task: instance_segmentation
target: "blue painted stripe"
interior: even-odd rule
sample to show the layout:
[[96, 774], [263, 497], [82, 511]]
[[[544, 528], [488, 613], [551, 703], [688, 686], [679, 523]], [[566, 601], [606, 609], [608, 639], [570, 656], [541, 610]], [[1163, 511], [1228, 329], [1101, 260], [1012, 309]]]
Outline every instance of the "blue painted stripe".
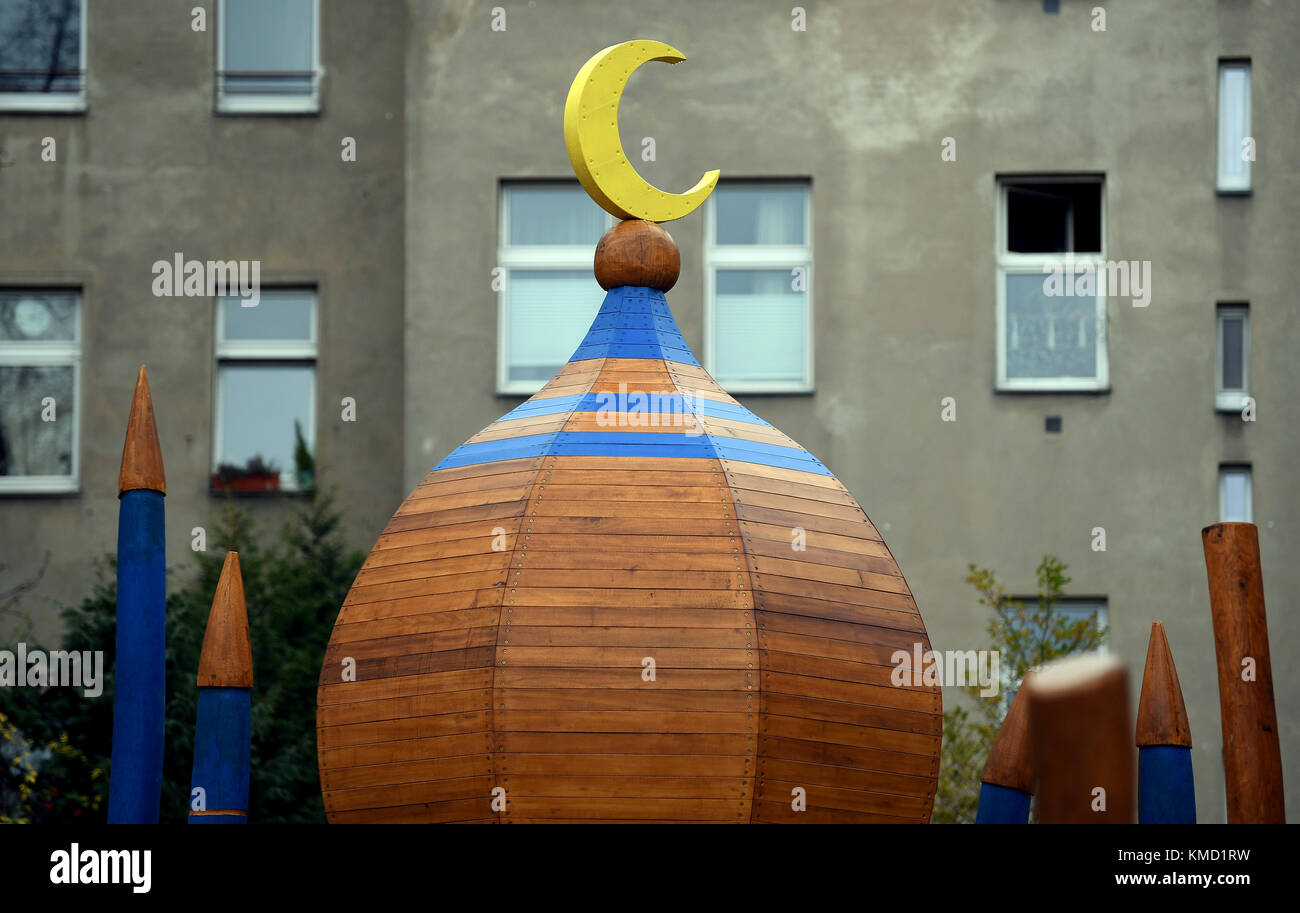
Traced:
[[487, 441], [463, 444], [433, 468], [436, 470], [483, 463], [542, 456], [549, 451], [557, 434], [553, 432], [548, 434], [528, 435], [497, 441]]
[[1196, 811], [1191, 749], [1183, 746], [1139, 746], [1139, 824], [1196, 824]]
[[584, 398], [582, 394], [576, 394], [565, 396], [535, 400], [530, 400], [518, 406], [503, 416], [498, 421], [560, 413], [574, 410]]
[[120, 498], [118, 531], [116, 631], [112, 738], [108, 818], [109, 823], [158, 823], [164, 751], [165, 699], [165, 526], [164, 495], [154, 490], [127, 490]]
[[990, 783], [982, 782], [980, 791], [976, 819], [976, 824], [1027, 824], [1029, 819], [1031, 794], [1018, 789]]

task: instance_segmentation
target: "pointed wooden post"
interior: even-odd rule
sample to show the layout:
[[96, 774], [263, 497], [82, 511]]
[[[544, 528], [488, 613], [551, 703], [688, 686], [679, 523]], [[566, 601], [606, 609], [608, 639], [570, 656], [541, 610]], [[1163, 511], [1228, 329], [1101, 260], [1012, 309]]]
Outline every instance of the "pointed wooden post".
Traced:
[[1138, 747], [1138, 802], [1139, 824], [1195, 824], [1196, 818], [1190, 728], [1178, 676], [1162, 622], [1156, 621], [1152, 625], [1137, 715], [1136, 743]]
[[251, 733], [251, 692], [253, 677], [251, 645], [242, 577], [237, 553], [228, 550], [213, 601], [203, 643], [198, 672], [199, 700], [195, 734], [190, 817], [190, 824], [238, 824], [247, 822]]
[[162, 776], [165, 712], [165, 475], [146, 370], [140, 366], [126, 431], [119, 481], [119, 506], [113, 732], [108, 815], [108, 823], [157, 823]]
[[1272, 676], [1257, 527], [1250, 523], [1231, 522], [1212, 525], [1202, 530], [1214, 632], [1220, 698], [1228, 823], [1285, 823], [1282, 766]]
[[1123, 666], [1113, 657], [1093, 654], [1059, 660], [1043, 667], [1028, 685], [1030, 738], [1037, 767], [1038, 820], [1043, 823], [1133, 823], [1135, 810], [1132, 731], [1127, 704], [1127, 677]]
[[1026, 688], [1034, 674], [1031, 670], [1026, 674], [994, 742], [981, 778], [981, 786], [976, 819], [976, 824], [1027, 824], [1029, 819], [1030, 806], [1035, 786], [1035, 773], [1028, 727], [1028, 701]]

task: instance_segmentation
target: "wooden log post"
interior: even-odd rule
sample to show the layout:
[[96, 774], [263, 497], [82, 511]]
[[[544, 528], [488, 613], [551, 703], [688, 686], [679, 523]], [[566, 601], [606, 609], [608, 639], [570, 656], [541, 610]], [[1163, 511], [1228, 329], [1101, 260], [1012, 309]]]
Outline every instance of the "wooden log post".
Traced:
[[1178, 676], [1162, 622], [1156, 621], [1152, 625], [1137, 715], [1136, 742], [1138, 749], [1138, 817], [1141, 824], [1195, 824], [1196, 815], [1190, 728]]
[[976, 818], [976, 824], [1025, 824], [1029, 822], [1030, 806], [1035, 787], [1035, 771], [1029, 734], [1028, 703], [1026, 687], [1034, 675], [1032, 671], [1026, 674], [994, 742], [981, 778], [981, 786]]
[[1133, 823], [1135, 807], [1132, 731], [1127, 703], [1127, 675], [1122, 665], [1111, 656], [1093, 654], [1063, 659], [1044, 666], [1028, 685], [1030, 738], [1037, 767], [1038, 820], [1043, 823]]
[[227, 552], [209, 616], [198, 669], [199, 700], [194, 743], [194, 756], [189, 824], [247, 824], [251, 741], [251, 690], [253, 683], [252, 655], [244, 591], [237, 552]]
[[157, 823], [162, 779], [165, 713], [165, 477], [154, 412], [145, 367], [140, 366], [126, 431], [119, 481], [119, 514], [117, 556], [117, 595], [113, 718], [108, 823]]
[[1217, 523], [1202, 530], [1218, 671], [1228, 823], [1285, 823], [1282, 764], [1272, 677], [1257, 528], [1252, 523]]

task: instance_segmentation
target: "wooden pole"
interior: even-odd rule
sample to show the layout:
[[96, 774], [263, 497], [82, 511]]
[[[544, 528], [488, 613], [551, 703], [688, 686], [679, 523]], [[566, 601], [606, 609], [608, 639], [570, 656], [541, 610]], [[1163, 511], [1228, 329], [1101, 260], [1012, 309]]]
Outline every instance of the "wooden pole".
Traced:
[[119, 505], [114, 704], [108, 823], [157, 823], [161, 790], [165, 712], [165, 475], [145, 366], [140, 366], [126, 431], [119, 481]]
[[1178, 676], [1162, 622], [1156, 621], [1152, 625], [1137, 715], [1136, 742], [1138, 749], [1139, 824], [1195, 824], [1196, 815], [1190, 728]]
[[1285, 823], [1282, 766], [1271, 667], [1257, 528], [1251, 523], [1219, 523], [1202, 529], [1215, 640], [1220, 698], [1228, 823]]
[[1035, 771], [1029, 734], [1028, 705], [1026, 687], [1034, 675], [1032, 671], [1026, 674], [994, 742], [981, 778], [981, 787], [976, 818], [976, 824], [1027, 824], [1029, 819], [1031, 801], [1035, 786]]
[[1038, 818], [1041, 823], [1132, 823], [1134, 819], [1134, 782], [1132, 732], [1127, 705], [1127, 675], [1119, 661], [1109, 656], [1092, 654], [1059, 660], [1042, 668], [1028, 685], [1030, 738], [1038, 772]]
[[241, 824], [247, 822], [251, 741], [251, 690], [253, 683], [252, 654], [242, 577], [237, 553], [228, 550], [213, 601], [203, 643], [198, 672], [199, 696], [189, 822], [193, 824]]

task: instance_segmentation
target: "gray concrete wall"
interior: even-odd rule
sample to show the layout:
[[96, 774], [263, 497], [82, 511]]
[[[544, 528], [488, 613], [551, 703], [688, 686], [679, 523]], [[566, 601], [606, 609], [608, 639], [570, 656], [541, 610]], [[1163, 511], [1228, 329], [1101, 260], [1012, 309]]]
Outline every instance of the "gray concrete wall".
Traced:
[[[88, 109], [83, 115], [0, 115], [0, 284], [60, 282], [82, 286], [81, 491], [72, 496], [0, 496], [0, 592], [24, 579], [52, 552], [47, 574], [24, 602], [44, 637], [56, 631], [58, 602], [76, 602], [89, 592], [91, 558], [115, 550], [117, 481], [126, 421], [138, 364], [147, 363], [166, 467], [169, 565], [189, 572], [190, 529], [213, 526], [222, 500], [209, 495], [214, 367], [213, 299], [153, 297], [151, 264], [181, 251], [190, 259], [260, 259], [263, 283], [315, 284], [318, 291], [317, 456], [322, 484], [339, 483], [352, 545], [369, 548], [402, 496], [403, 122], [405, 11], [401, 4], [323, 3], [321, 56], [326, 72], [319, 116], [219, 116], [212, 110], [216, 4], [211, 2], [207, 33], [192, 32], [189, 9], [163, 0], [137, 0], [128, 4], [90, 3], [88, 29]], [[271, 531], [287, 516], [285, 500], [242, 500]], [[339, 155], [344, 135], [357, 138], [358, 161], [345, 164]], [[342, 396], [357, 398], [357, 423], [339, 421]], [[41, 139], [56, 139], [58, 162], [41, 162]]]
[[[656, 137], [658, 162], [637, 165], [658, 186], [681, 191], [714, 166], [726, 177], [801, 176], [813, 180], [816, 391], [812, 396], [749, 396], [746, 404], [810, 449], [840, 475], [882, 530], [912, 585], [937, 649], [982, 647], [987, 615], [963, 580], [968, 562], [995, 568], [1013, 592], [1033, 592], [1035, 564], [1048, 551], [1070, 563], [1070, 594], [1108, 597], [1113, 651], [1129, 666], [1135, 704], [1151, 621], [1165, 621], [1191, 718], [1200, 815], [1209, 822], [1224, 818], [1218, 704], [1200, 528], [1218, 519], [1217, 466], [1227, 460], [1253, 463], [1290, 815], [1300, 813], [1300, 671], [1287, 661], [1300, 629], [1290, 608], [1299, 595], [1300, 489], [1294, 478], [1300, 424], [1295, 357], [1300, 331], [1292, 291], [1297, 285], [1294, 147], [1300, 139], [1300, 68], [1291, 46], [1300, 29], [1300, 6], [1241, 2], [1109, 3], [1106, 32], [1090, 30], [1092, 3], [1066, 1], [1056, 16], [1032, 2], [809, 2], [807, 32], [792, 32], [789, 3], [506, 4], [507, 29], [491, 31], [491, 3], [411, 3], [408, 61], [405, 485], [410, 487], [452, 448], [519, 401], [493, 395], [498, 321], [489, 274], [496, 262], [498, 182], [506, 178], [571, 176], [561, 136], [561, 113], [572, 76], [591, 53], [632, 37], [654, 37], [680, 48], [689, 59], [676, 67], [648, 64], [631, 79], [620, 113], [625, 147]], [[995, 175], [1018, 172], [1104, 172], [1108, 258], [1152, 260], [1154, 298], [1145, 310], [1119, 298], [1108, 303], [1110, 392], [1098, 395], [995, 394]], [[1260, 149], [1250, 198], [1215, 195], [1217, 59], [1237, 54], [1253, 58], [1253, 131]], [[1252, 305], [1252, 387], [1261, 415], [1254, 425], [1213, 412], [1216, 301], [1240, 299]], [[689, 343], [701, 353], [702, 213], [668, 225], [682, 252], [682, 275], [669, 300]], [[940, 399], [957, 398], [958, 422], [940, 422]], [[940, 161], [941, 139], [957, 139], [957, 162]], [[1109, 550], [1092, 552], [1090, 530], [1105, 527]], [[1044, 434], [1045, 415], [1063, 416], [1063, 434]]]

